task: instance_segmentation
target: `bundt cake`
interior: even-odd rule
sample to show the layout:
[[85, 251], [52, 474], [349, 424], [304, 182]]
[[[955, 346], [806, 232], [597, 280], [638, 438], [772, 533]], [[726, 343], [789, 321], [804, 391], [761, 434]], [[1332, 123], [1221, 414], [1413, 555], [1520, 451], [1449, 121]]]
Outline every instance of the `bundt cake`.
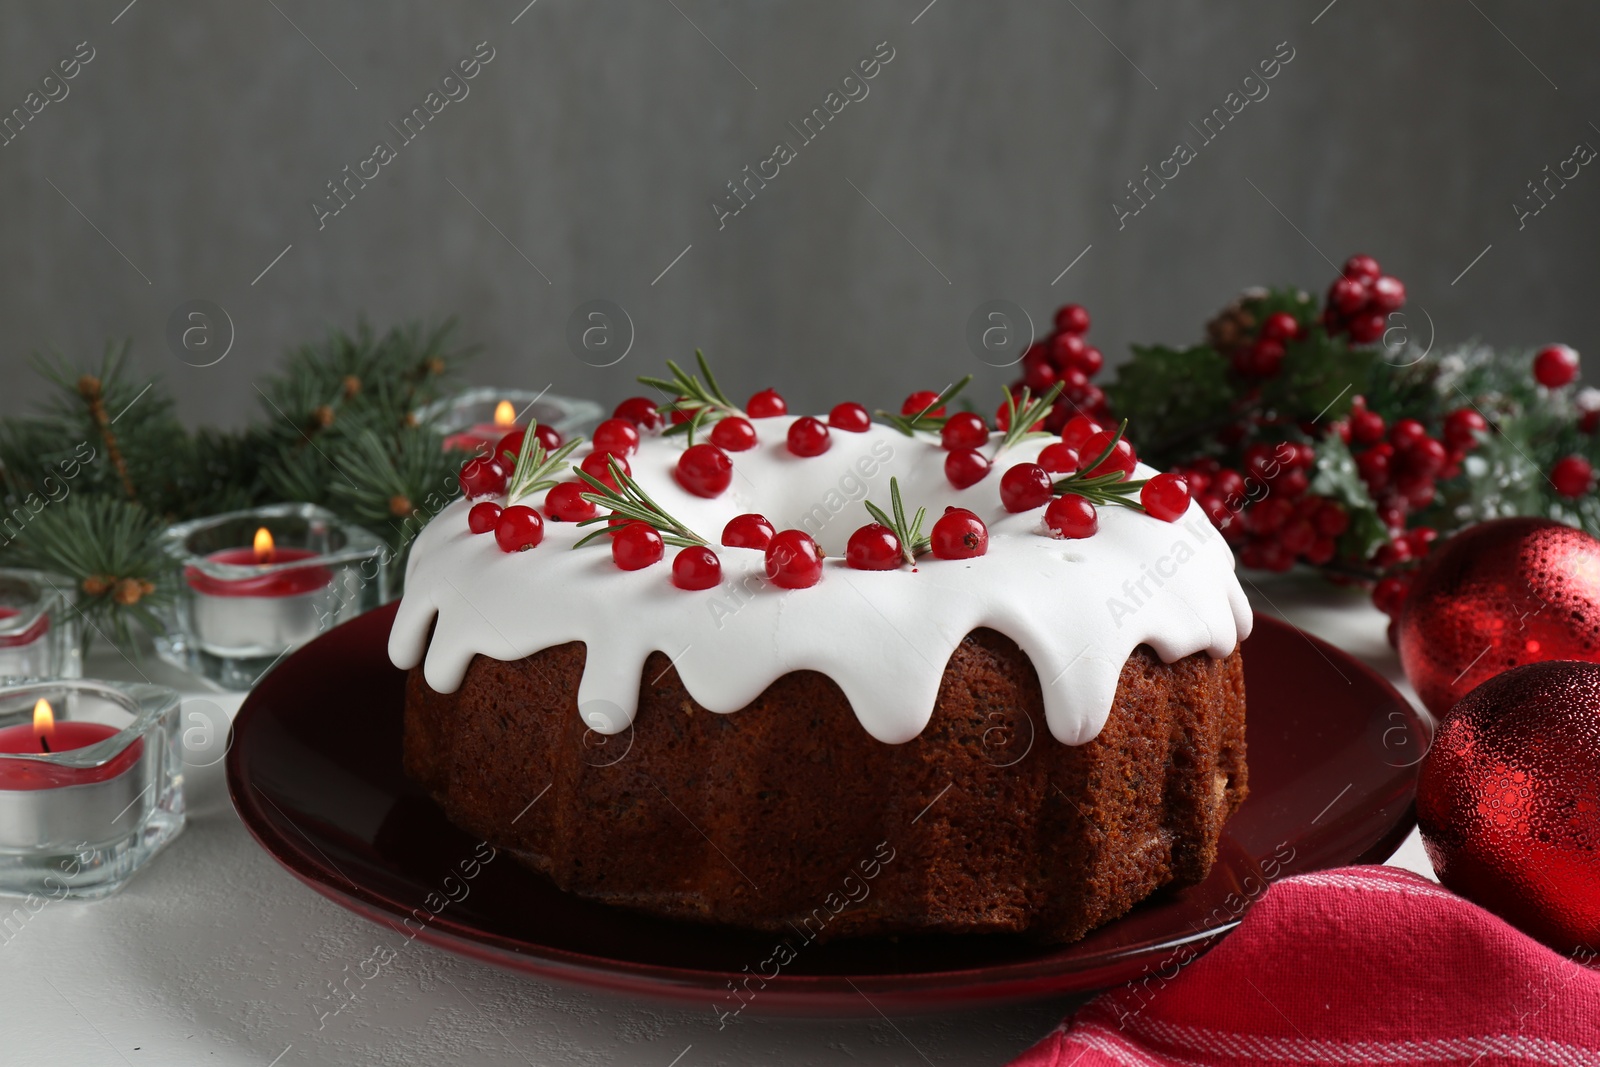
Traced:
[[788, 416], [770, 390], [737, 409], [702, 368], [704, 379], [673, 369], [677, 406], [630, 400], [587, 441], [557, 447], [547, 431], [516, 432], [462, 471], [469, 499], [450, 504], [416, 538], [390, 643], [392, 662], [409, 672], [404, 727], [404, 765], [457, 823], [581, 896], [674, 918], [820, 937], [916, 932], [1017, 933], [1051, 943], [1077, 939], [1165, 885], [1197, 882], [1209, 871], [1224, 822], [1246, 796], [1242, 642], [1252, 622], [1228, 548], [1178, 480], [1141, 466], [1119, 431], [1076, 418], [1058, 435], [1030, 432], [1050, 399], [1008, 403], [1010, 427], [992, 431], [978, 417], [943, 416], [950, 392], [880, 422], [845, 404], [825, 419]]

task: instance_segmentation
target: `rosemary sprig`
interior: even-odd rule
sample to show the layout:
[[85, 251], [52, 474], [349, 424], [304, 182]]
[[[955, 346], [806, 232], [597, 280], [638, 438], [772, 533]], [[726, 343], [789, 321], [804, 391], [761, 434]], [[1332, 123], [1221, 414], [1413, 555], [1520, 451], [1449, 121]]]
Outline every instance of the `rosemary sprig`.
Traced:
[[667, 366], [673, 377], [669, 379], [641, 375], [637, 380], [642, 384], [661, 391], [673, 398], [657, 408], [665, 415], [675, 411], [687, 413], [693, 416], [689, 421], [671, 426], [662, 436], [689, 434], [693, 444], [693, 435], [705, 420], [713, 421], [731, 415], [742, 415], [743, 411], [729, 400], [717, 382], [701, 350], [696, 349], [695, 355], [700, 375], [687, 373], [673, 361], [667, 360]]
[[947, 420], [947, 416], [933, 416], [933, 412], [945, 406], [971, 382], [973, 376], [969, 374], [946, 388], [939, 396], [921, 411], [911, 416], [879, 410], [875, 413], [907, 436], [913, 436], [916, 431], [938, 432]]
[[915, 565], [917, 556], [930, 550], [931, 538], [922, 535], [921, 528], [926, 516], [926, 508], [919, 507], [908, 523], [897, 479], [891, 476], [890, 487], [892, 515], [888, 514], [869, 500], [865, 501], [865, 506], [876, 522], [890, 529], [899, 541], [903, 558], [907, 564]]
[[1127, 424], [1125, 419], [1113, 435], [1111, 440], [1095, 458], [1082, 464], [1077, 471], [1055, 482], [1053, 488], [1055, 495], [1076, 494], [1098, 506], [1118, 505], [1141, 511], [1145, 511], [1138, 494], [1148, 480], [1129, 480], [1120, 472], [1095, 476], [1089, 474], [1112, 455], [1125, 433]]
[[997, 454], [1025, 440], [1053, 436], [1043, 431], [1036, 431], [1032, 428], [1046, 416], [1063, 391], [1063, 383], [1057, 382], [1042, 398], [1032, 399], [1028, 388], [1024, 385], [1019, 398], [1012, 395], [1009, 389], [1004, 390], [1008, 426], [997, 450]]
[[617, 516], [645, 523], [659, 531], [664, 542], [678, 547], [707, 546], [709, 542], [670, 515], [641, 488], [611, 456], [608, 463], [611, 475], [620, 488], [614, 489], [575, 465], [573, 469], [593, 491], [580, 494], [583, 498], [608, 512], [580, 522], [579, 526], [606, 524], [583, 537], [573, 547], [581, 547], [607, 534], [610, 521]]
[[570, 455], [585, 439], [578, 435], [548, 454], [537, 438], [537, 420], [529, 420], [507, 489], [508, 504], [514, 504], [526, 496], [554, 486], [560, 480], [554, 476]]

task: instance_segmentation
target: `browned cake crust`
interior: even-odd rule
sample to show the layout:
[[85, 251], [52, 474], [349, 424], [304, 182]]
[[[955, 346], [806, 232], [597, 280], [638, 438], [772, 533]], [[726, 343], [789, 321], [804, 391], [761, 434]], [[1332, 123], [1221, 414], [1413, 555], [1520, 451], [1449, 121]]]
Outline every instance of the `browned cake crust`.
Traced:
[[887, 745], [868, 736], [835, 682], [811, 670], [786, 674], [734, 715], [709, 713], [689, 697], [665, 654], [655, 653], [646, 662], [633, 732], [603, 739], [585, 729], [574, 702], [586, 657], [582, 643], [564, 644], [513, 663], [477, 656], [457, 692], [438, 695], [414, 669], [408, 678], [404, 746], [406, 772], [429, 789], [455, 824], [513, 853], [569, 892], [662, 915], [770, 931], [802, 929], [808, 938], [925, 931], [1022, 933], [1049, 942], [1074, 941], [1167, 884], [1199, 882], [1211, 867], [1222, 825], [1246, 796], [1244, 683], [1240, 654], [1218, 661], [1201, 652], [1167, 666], [1143, 646], [1126, 663], [1108, 722], [1092, 743], [1074, 747], [1056, 742], [1045, 725], [1040, 686], [1031, 662], [1011, 640], [982, 628], [965, 638], [947, 664], [930, 724], [905, 745]]

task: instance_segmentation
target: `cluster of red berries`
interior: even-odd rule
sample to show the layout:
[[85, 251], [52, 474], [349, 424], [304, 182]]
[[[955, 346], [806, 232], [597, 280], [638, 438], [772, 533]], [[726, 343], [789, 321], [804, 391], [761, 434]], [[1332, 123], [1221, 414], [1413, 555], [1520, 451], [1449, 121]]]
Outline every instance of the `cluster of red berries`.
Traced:
[[1280, 572], [1290, 570], [1298, 560], [1318, 566], [1334, 559], [1337, 539], [1349, 526], [1349, 512], [1335, 500], [1307, 492], [1317, 453], [1310, 444], [1285, 440], [1274, 443], [1256, 442], [1244, 449], [1241, 468], [1226, 467], [1209, 456], [1180, 471], [1206, 514], [1228, 543], [1237, 548], [1244, 566]]
[[[1138, 462], [1134, 448], [1118, 431], [1108, 430], [1086, 415], [1075, 415], [1061, 428], [1061, 439], [1042, 448], [1036, 462], [1016, 464], [1003, 474], [999, 490], [1003, 508], [1015, 514], [1045, 506], [1044, 524], [1052, 536], [1060, 538], [1087, 538], [1098, 532], [1097, 502], [1129, 503], [1126, 493], [1116, 491], [1115, 484], [1129, 480]], [[1191, 500], [1189, 484], [1180, 476], [1170, 472], [1155, 475], [1138, 487], [1140, 508], [1154, 517], [1170, 523], [1183, 515]], [[1084, 486], [1082, 492], [1072, 492], [1075, 481], [1111, 478], [1111, 485]], [[1066, 476], [1058, 483], [1056, 475]]]
[[[1547, 389], [1559, 389], [1571, 384], [1579, 377], [1579, 354], [1565, 344], [1554, 344], [1541, 349], [1534, 357], [1532, 369], [1535, 380]], [[1572, 454], [1556, 460], [1547, 475], [1559, 495], [1569, 499], [1577, 499], [1589, 493], [1595, 486], [1595, 474], [1592, 464], [1583, 456]], [[1584, 406], [1580, 397], [1579, 430], [1592, 435], [1600, 427], [1600, 407]]]
[[1330, 335], [1347, 334], [1356, 344], [1370, 344], [1379, 340], [1387, 329], [1388, 315], [1404, 306], [1406, 298], [1405, 286], [1399, 279], [1382, 273], [1378, 262], [1370, 255], [1354, 255], [1346, 261], [1341, 276], [1332, 283], [1328, 290], [1322, 323]]
[[[1105, 360], [1100, 350], [1087, 344], [1085, 337], [1090, 327], [1090, 316], [1081, 305], [1068, 304], [1055, 311], [1052, 334], [1030, 346], [1021, 359], [1022, 378], [1010, 387], [1014, 395], [1025, 386], [1035, 398], [1043, 396], [1059, 383], [1062, 387], [1060, 396], [1044, 420], [1045, 429], [1058, 433], [1074, 415], [1083, 414], [1105, 421], [1111, 421], [1105, 395], [1091, 380], [1103, 369]], [[996, 417], [1000, 430], [1009, 429], [1004, 423], [1007, 409], [1004, 403]]]
[[1265, 378], [1278, 374], [1286, 355], [1286, 344], [1302, 337], [1303, 331], [1300, 321], [1287, 311], [1277, 311], [1267, 316], [1253, 342], [1235, 347], [1230, 354], [1231, 366], [1241, 376]]
[[[950, 560], [975, 558], [986, 554], [988, 545], [988, 529], [980, 518], [970, 510], [950, 506], [934, 524], [927, 548], [936, 558]], [[846, 564], [854, 569], [867, 570], [895, 570], [907, 561], [907, 554], [900, 536], [890, 527], [874, 521], [861, 527], [851, 534], [846, 547]]]

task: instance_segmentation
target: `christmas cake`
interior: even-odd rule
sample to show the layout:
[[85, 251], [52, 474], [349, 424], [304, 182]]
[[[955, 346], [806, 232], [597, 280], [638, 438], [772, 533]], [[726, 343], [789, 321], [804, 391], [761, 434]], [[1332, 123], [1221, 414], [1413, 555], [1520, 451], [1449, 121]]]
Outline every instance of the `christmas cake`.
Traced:
[[1009, 394], [995, 421], [945, 410], [960, 387], [912, 396], [897, 415], [842, 403], [823, 418], [793, 416], [770, 389], [739, 407], [727, 400], [702, 360], [697, 373], [647, 380], [667, 401], [629, 400], [586, 441], [561, 442], [544, 428], [517, 431], [461, 471], [467, 498], [448, 507], [416, 538], [390, 643], [392, 662], [409, 672], [404, 729], [404, 765], [456, 822], [581, 896], [670, 917], [816, 937], [918, 932], [1017, 933], [1053, 943], [1075, 939], [1167, 884], [1191, 884], [1207, 874], [1223, 824], [1246, 796], [1243, 672], [1238, 647], [1252, 623], [1228, 547], [1178, 478], [1142, 467], [1120, 430], [1078, 415], [1054, 435], [1041, 430], [1060, 392]]

